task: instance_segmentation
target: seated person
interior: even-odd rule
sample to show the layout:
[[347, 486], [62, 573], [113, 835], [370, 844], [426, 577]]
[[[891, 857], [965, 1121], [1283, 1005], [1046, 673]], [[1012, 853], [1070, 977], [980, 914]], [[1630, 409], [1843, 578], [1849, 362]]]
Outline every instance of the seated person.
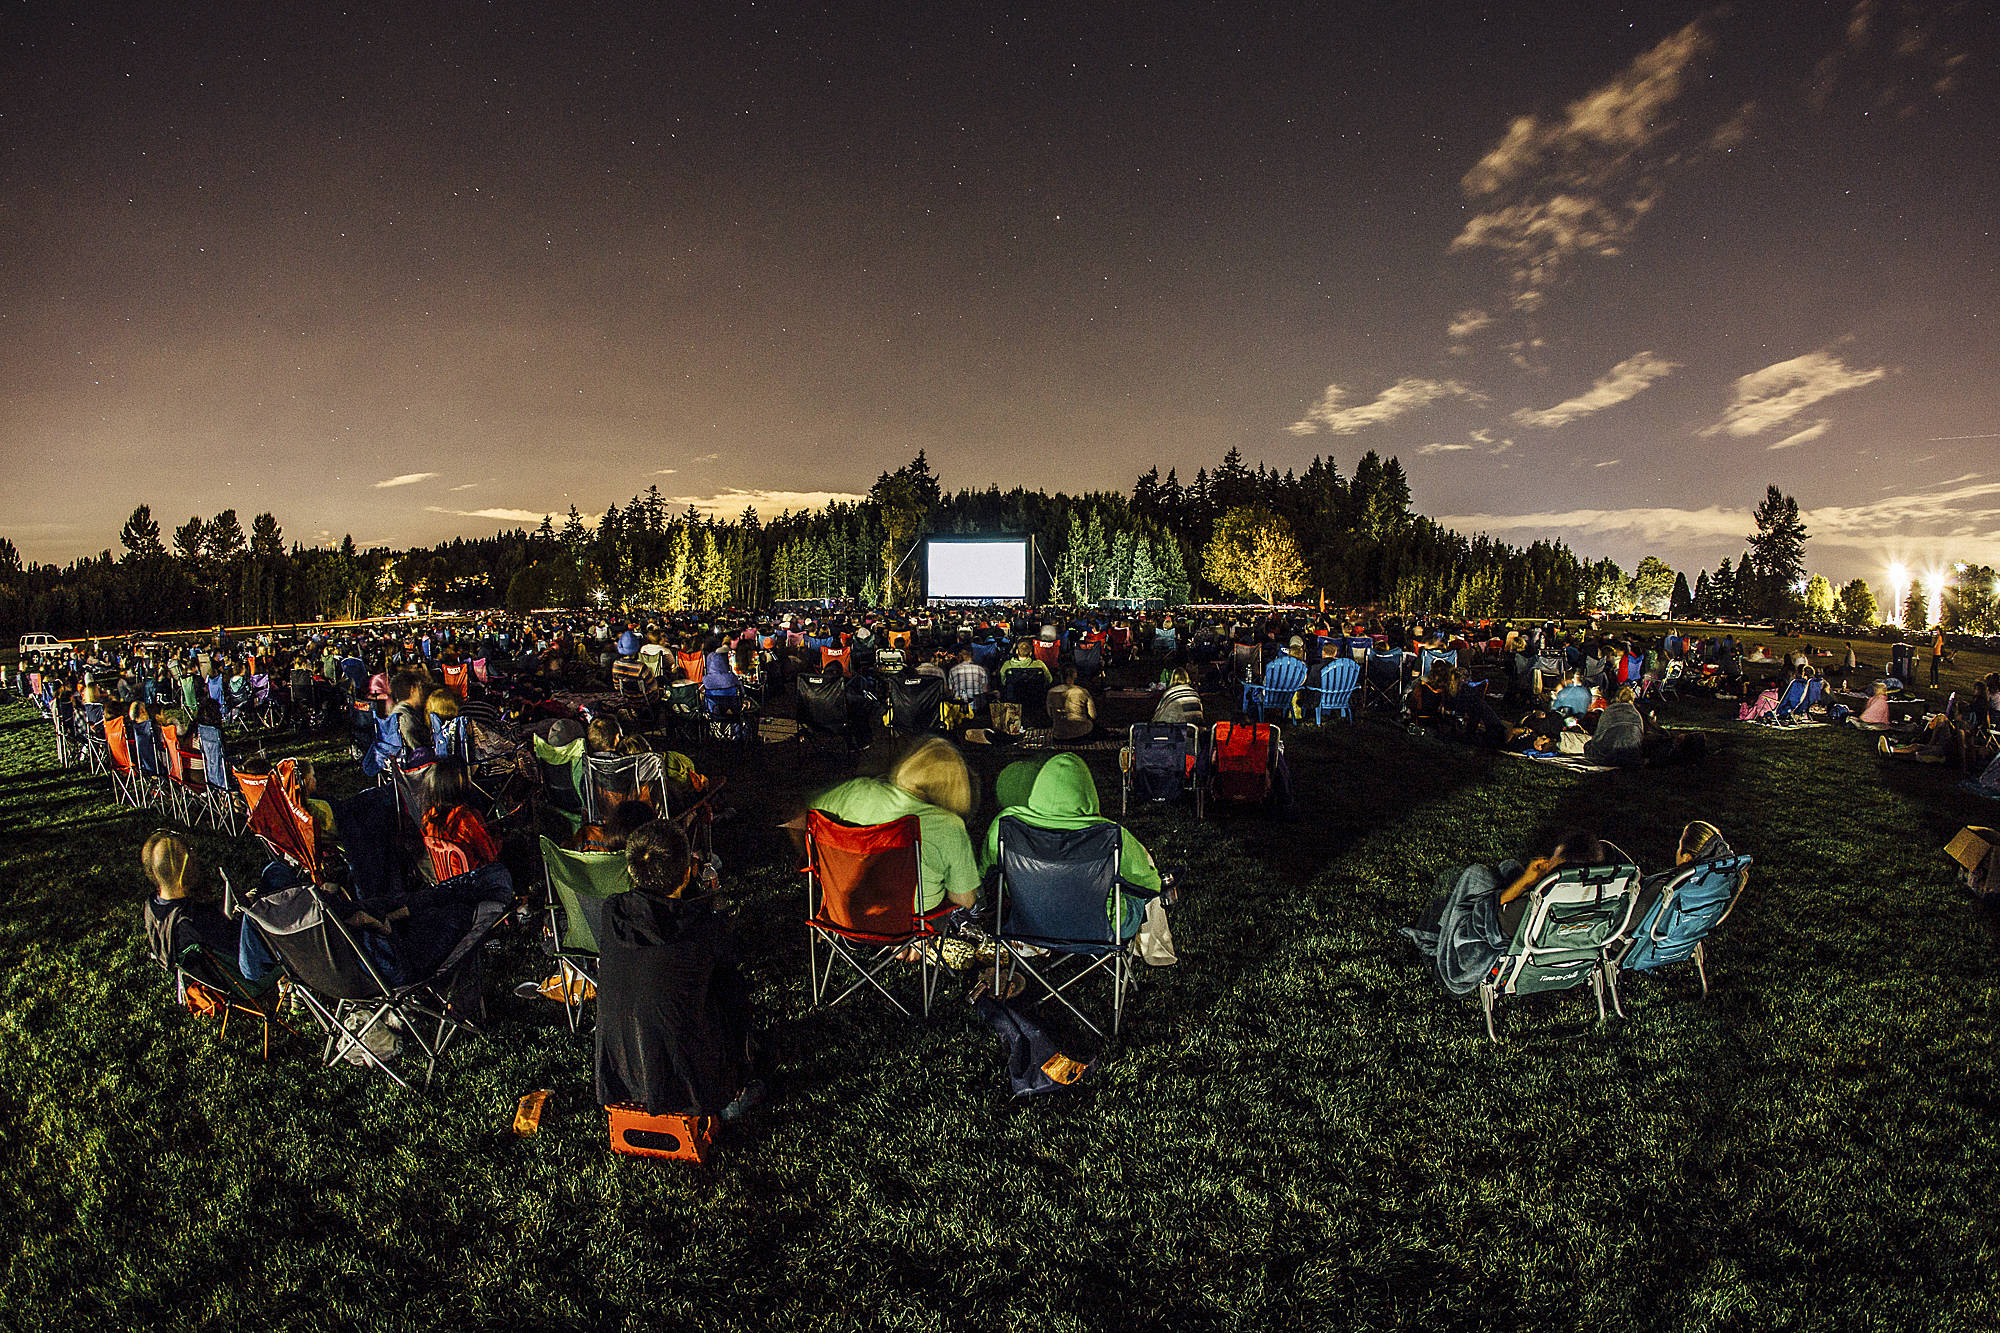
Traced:
[[[1052, 677], [1047, 664], [1034, 656], [1034, 643], [1024, 638], [1016, 644], [1013, 656], [1002, 665], [1000, 671], [1001, 693], [1017, 702], [1046, 693], [1052, 682]], [[1028, 679], [1020, 683], [1015, 682], [1016, 675], [1025, 675]]]
[[[1116, 823], [1100, 814], [1096, 787], [1087, 764], [1075, 754], [1058, 754], [1042, 761], [1026, 760], [1007, 766], [996, 785], [996, 798], [1005, 803], [989, 827], [981, 859], [982, 869], [990, 870], [998, 865], [1002, 817], [1011, 816], [1037, 828], [1074, 829]], [[1163, 908], [1172, 906], [1176, 895], [1172, 884], [1164, 880], [1149, 851], [1126, 829], [1121, 828], [1120, 881], [1137, 892], [1124, 895], [1122, 917], [1117, 921], [1119, 939], [1132, 940], [1148, 917], [1147, 900], [1157, 896]]]
[[624, 849], [634, 888], [606, 900], [599, 937], [595, 1082], [597, 1100], [606, 1105], [637, 1105], [652, 1115], [675, 1114], [735, 1118], [762, 1100], [762, 1086], [753, 1079], [749, 993], [738, 970], [727, 921], [708, 894], [687, 892], [696, 884], [696, 862], [683, 832], [671, 821], [654, 820], [633, 833]]
[[1583, 757], [1595, 764], [1633, 766], [1643, 763], [1646, 734], [1645, 721], [1636, 706], [1634, 689], [1628, 685], [1619, 689], [1613, 702], [1601, 712], [1592, 735], [1583, 748]]
[[425, 709], [428, 692], [428, 686], [423, 676], [413, 671], [398, 672], [391, 680], [390, 687], [395, 702], [391, 714], [397, 721], [406, 762], [419, 760], [431, 752], [431, 738]]
[[452, 844], [464, 851], [468, 867], [466, 878], [477, 876], [491, 892], [486, 896], [495, 901], [512, 897], [513, 887], [511, 876], [502, 862], [499, 842], [476, 807], [483, 798], [462, 761], [447, 758], [433, 765], [428, 786], [429, 802], [421, 821], [423, 837]]
[[1511, 859], [1496, 867], [1474, 865], [1442, 878], [1432, 904], [1416, 924], [1399, 930], [1416, 944], [1424, 958], [1432, 963], [1442, 984], [1453, 994], [1471, 994], [1508, 948], [1528, 904], [1527, 892], [1552, 872], [1567, 867], [1599, 864], [1606, 858], [1603, 846], [1593, 834], [1574, 830], [1561, 836], [1548, 856], [1534, 859], [1524, 865]]
[[980, 876], [964, 821], [975, 807], [971, 773], [957, 750], [942, 738], [932, 737], [919, 742], [883, 779], [856, 776], [813, 799], [810, 807], [853, 825], [876, 825], [915, 814], [921, 827], [920, 880], [916, 908], [919, 913], [932, 911], [946, 901], [965, 909], [977, 902]]
[[[170, 965], [180, 944], [191, 934], [222, 967], [236, 967], [244, 927], [229, 918], [218, 904], [191, 896], [193, 868], [190, 848], [180, 837], [166, 830], [154, 831], [141, 848], [141, 862], [153, 890], [144, 907], [142, 919], [154, 956]], [[169, 936], [177, 917], [181, 938]]]
[[1166, 675], [1167, 687], [1155, 709], [1152, 720], [1161, 723], [1191, 723], [1199, 727], [1203, 722], [1203, 704], [1199, 693], [1191, 683], [1189, 673], [1185, 666], [1174, 666]]
[[574, 839], [573, 850], [590, 853], [607, 853], [622, 852], [631, 835], [640, 828], [661, 816], [643, 801], [627, 801], [614, 806], [602, 824], [586, 824], [580, 827]]
[[1089, 690], [1078, 684], [1078, 672], [1074, 666], [1064, 667], [1062, 683], [1054, 686], [1047, 692], [1045, 706], [1051, 722], [1051, 739], [1055, 741], [1078, 741], [1090, 739], [1097, 732], [1094, 699]]
[[955, 663], [947, 673], [947, 687], [952, 696], [960, 702], [976, 710], [984, 705], [991, 690], [990, 676], [986, 669], [975, 661], [970, 645], [961, 645], [955, 655]]
[[[330, 802], [316, 798], [317, 783], [316, 768], [311, 760], [304, 758], [294, 758], [293, 769], [297, 793], [301, 802], [314, 821], [316, 838], [330, 841], [336, 837], [336, 821]], [[326, 847], [329, 843], [322, 841], [321, 846]]]
[[[1677, 843], [1674, 864], [1675, 870], [1696, 862], [1722, 859], [1733, 855], [1732, 849], [1716, 827], [1705, 821], [1692, 821], [1683, 828]], [[1642, 878], [1639, 898], [1631, 919], [1635, 928], [1658, 898], [1663, 887], [1672, 876], [1673, 871], [1664, 871]]]
[[1451, 697], [1458, 691], [1457, 672], [1446, 662], [1436, 661], [1427, 676], [1417, 682], [1411, 692], [1409, 705], [1411, 722], [1418, 726], [1440, 730], [1448, 723]]
[[1549, 705], [1553, 711], [1575, 718], [1580, 718], [1590, 711], [1597, 698], [1593, 690], [1582, 682], [1579, 670], [1572, 669], [1566, 673], [1562, 684], [1554, 693]]

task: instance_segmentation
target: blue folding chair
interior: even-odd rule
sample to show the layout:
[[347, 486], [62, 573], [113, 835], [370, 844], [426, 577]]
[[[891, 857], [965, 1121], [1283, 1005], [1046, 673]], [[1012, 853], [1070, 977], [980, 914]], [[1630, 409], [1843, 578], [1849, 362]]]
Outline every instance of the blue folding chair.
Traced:
[[1400, 715], [1404, 705], [1403, 680], [1403, 666], [1405, 655], [1402, 649], [1375, 649], [1370, 652], [1366, 664], [1364, 695], [1364, 705], [1382, 707]]
[[1263, 682], [1246, 684], [1244, 691], [1245, 711], [1258, 721], [1263, 722], [1266, 709], [1270, 709], [1280, 721], [1289, 722], [1293, 715], [1297, 696], [1306, 684], [1306, 663], [1288, 654], [1272, 660], [1266, 667]]
[[1352, 700], [1360, 682], [1361, 667], [1359, 662], [1350, 657], [1338, 657], [1323, 663], [1316, 682], [1303, 692], [1312, 702], [1314, 725], [1320, 725], [1330, 712], [1351, 721], [1353, 717]]
[[1769, 716], [1768, 721], [1773, 724], [1789, 722], [1804, 708], [1809, 683], [1803, 679], [1793, 679], [1785, 689], [1777, 706]]
[[1454, 650], [1436, 650], [1425, 648], [1420, 651], [1419, 664], [1419, 675], [1427, 678], [1434, 664], [1442, 662], [1455, 668], [1459, 665], [1459, 654]]
[[1705, 939], [1728, 916], [1747, 881], [1752, 859], [1744, 854], [1691, 863], [1652, 879], [1660, 882], [1658, 892], [1633, 929], [1629, 944], [1615, 961], [1608, 960], [1604, 968], [1614, 1009], [1624, 1017], [1616, 982], [1620, 971], [1651, 971], [1684, 961], [1694, 961], [1705, 998], [1709, 989], [1705, 966]]
[[1076, 1005], [1068, 994], [1085, 978], [1101, 972], [1111, 977], [1112, 993], [1111, 1037], [1120, 1030], [1126, 991], [1132, 984], [1130, 957], [1119, 928], [1125, 912], [1125, 888], [1118, 875], [1122, 830], [1113, 822], [1072, 829], [1045, 829], [1010, 816], [1000, 818], [994, 994], [1006, 994], [1002, 960], [1006, 960], [1101, 1038], [1108, 1034]]

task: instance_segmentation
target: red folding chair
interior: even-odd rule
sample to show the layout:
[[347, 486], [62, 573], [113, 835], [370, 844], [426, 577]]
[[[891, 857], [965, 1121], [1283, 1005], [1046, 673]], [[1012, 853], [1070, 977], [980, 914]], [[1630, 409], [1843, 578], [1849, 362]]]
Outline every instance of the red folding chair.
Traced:
[[108, 709], [102, 722], [109, 758], [109, 768], [113, 798], [137, 808], [144, 804], [141, 775], [134, 761], [125, 716]]
[[1049, 667], [1053, 677], [1058, 675], [1060, 662], [1061, 646], [1059, 641], [1045, 641], [1038, 638], [1032, 642], [1032, 655]]
[[473, 869], [466, 849], [455, 843], [425, 832], [423, 842], [430, 859], [436, 882], [441, 884], [458, 876], [469, 873]]
[[267, 776], [239, 775], [239, 783], [246, 777], [261, 783], [261, 792], [252, 804], [247, 821], [248, 830], [263, 842], [274, 858], [289, 861], [317, 881], [321, 870], [317, 846], [317, 830], [311, 815], [297, 789], [295, 760], [283, 759]]
[[[920, 974], [923, 1013], [928, 1016], [939, 968], [932, 945], [939, 922], [953, 910], [948, 900], [925, 914], [916, 910], [920, 886], [920, 822], [914, 814], [882, 825], [855, 826], [816, 810], [807, 813], [807, 921], [813, 1004], [837, 1004], [869, 985], [907, 1015], [911, 1012], [885, 985], [881, 975], [895, 963], [898, 955], [915, 944], [921, 949]], [[831, 1001], [824, 998], [840, 961], [855, 969], [858, 978]]]
[[1212, 729], [1209, 756], [1210, 771], [1209, 794], [1212, 800], [1239, 803], [1260, 803], [1269, 797], [1273, 785], [1272, 758], [1278, 732], [1278, 727], [1261, 723], [1217, 722]]

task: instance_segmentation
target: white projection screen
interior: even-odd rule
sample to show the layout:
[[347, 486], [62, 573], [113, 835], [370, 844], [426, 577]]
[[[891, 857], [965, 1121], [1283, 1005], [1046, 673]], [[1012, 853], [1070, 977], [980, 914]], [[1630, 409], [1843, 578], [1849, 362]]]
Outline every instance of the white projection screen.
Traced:
[[1020, 601], [1028, 600], [1030, 537], [994, 537], [984, 538], [925, 539], [925, 594], [929, 599]]

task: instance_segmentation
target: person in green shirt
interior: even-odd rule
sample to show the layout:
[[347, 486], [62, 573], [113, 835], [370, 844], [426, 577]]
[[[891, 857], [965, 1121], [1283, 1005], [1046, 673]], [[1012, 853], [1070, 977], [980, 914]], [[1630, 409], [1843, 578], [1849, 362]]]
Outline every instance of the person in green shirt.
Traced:
[[854, 825], [876, 825], [912, 815], [918, 816], [921, 838], [918, 913], [930, 912], [948, 899], [956, 907], [971, 908], [977, 901], [980, 878], [965, 820], [974, 808], [972, 780], [963, 758], [950, 743], [940, 738], [929, 738], [918, 745], [893, 768], [886, 779], [858, 777], [834, 787], [811, 802], [812, 808]]
[[[990, 869], [998, 864], [1001, 820], [1010, 815], [1032, 826], [1049, 829], [1075, 829], [1116, 822], [1100, 814], [1095, 782], [1084, 759], [1074, 754], [1061, 753], [1042, 761], [1022, 760], [1008, 766], [996, 781], [996, 797], [1002, 807], [988, 829], [981, 859], [981, 868]], [[1148, 897], [1160, 894], [1163, 906], [1169, 905], [1171, 894], [1163, 894], [1163, 879], [1149, 851], [1126, 829], [1121, 829], [1119, 880], [1142, 893], [1124, 895], [1119, 937], [1128, 940], [1139, 930]]]

